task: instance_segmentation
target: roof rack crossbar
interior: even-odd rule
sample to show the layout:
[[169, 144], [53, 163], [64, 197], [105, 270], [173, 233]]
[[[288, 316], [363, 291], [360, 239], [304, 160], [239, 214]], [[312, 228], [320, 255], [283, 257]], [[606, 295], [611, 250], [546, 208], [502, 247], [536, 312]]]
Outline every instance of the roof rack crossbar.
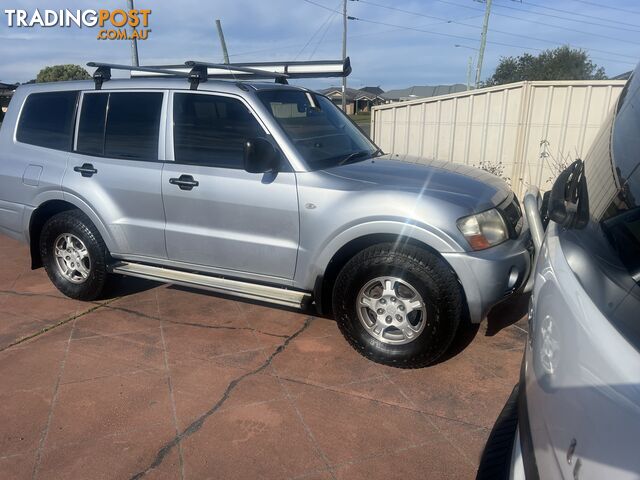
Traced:
[[188, 67], [203, 67], [207, 69], [207, 75], [210, 68], [214, 69], [227, 70], [231, 76], [232, 75], [243, 74], [249, 74], [253, 76], [265, 78], [274, 78], [276, 79], [289, 76], [285, 73], [271, 72], [254, 68], [247, 67], [242, 65], [220, 64], [215, 63], [201, 62], [190, 60], [184, 63]]
[[104, 81], [107, 81], [111, 79], [111, 69], [120, 70], [134, 71], [157, 74], [168, 74], [174, 76], [189, 78], [189, 73], [176, 70], [169, 70], [161, 67], [145, 66], [133, 66], [116, 64], [93, 62], [88, 62], [86, 66], [93, 67], [98, 67], [94, 73], [93, 78], [96, 86], [96, 90], [100, 90]]
[[132, 77], [166, 76], [187, 78], [191, 89], [197, 89], [199, 84], [211, 78], [240, 80], [261, 79], [275, 79], [276, 83], [287, 84], [288, 79], [301, 78], [345, 77], [351, 73], [350, 60], [348, 56], [345, 60], [330, 60], [239, 63], [225, 64], [202, 62], [190, 60], [180, 65], [134, 66], [94, 62], [86, 63], [90, 67], [96, 67], [93, 77], [96, 90], [102, 89], [103, 82], [111, 80], [111, 69], [130, 71]]

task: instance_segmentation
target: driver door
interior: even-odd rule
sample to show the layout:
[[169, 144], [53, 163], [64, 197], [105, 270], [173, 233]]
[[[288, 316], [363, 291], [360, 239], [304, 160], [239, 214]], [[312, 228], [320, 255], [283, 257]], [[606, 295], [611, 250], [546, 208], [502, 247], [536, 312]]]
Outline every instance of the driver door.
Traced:
[[283, 158], [283, 166], [277, 173], [259, 174], [248, 173], [243, 168], [243, 147], [248, 138], [268, 136], [264, 127], [242, 99], [233, 96], [203, 92], [172, 92], [170, 116], [173, 120], [169, 135], [172, 140], [174, 161], [165, 163], [162, 174], [162, 193], [166, 217], [165, 235], [168, 259], [195, 266], [199, 270], [226, 273], [237, 276], [270, 279], [293, 279], [299, 239], [299, 224], [296, 177]]

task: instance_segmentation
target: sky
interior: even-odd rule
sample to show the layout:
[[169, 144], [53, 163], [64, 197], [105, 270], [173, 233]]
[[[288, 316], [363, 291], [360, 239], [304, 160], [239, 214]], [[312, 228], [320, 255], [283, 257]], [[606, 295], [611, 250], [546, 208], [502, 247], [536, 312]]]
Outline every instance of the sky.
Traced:
[[[222, 53], [215, 26], [215, 19], [221, 19], [231, 62], [322, 59], [342, 58], [342, 0], [155, 0], [135, 0], [136, 9], [151, 9], [149, 39], [139, 42], [140, 64], [145, 65], [181, 63], [188, 59], [222, 62]], [[476, 63], [486, 3], [476, 0], [348, 0], [348, 32], [347, 51], [354, 69], [348, 80], [348, 87], [379, 86], [386, 90], [417, 85], [466, 83], [469, 57]], [[586, 49], [594, 62], [605, 68], [607, 75], [612, 76], [631, 70], [640, 58], [640, 2], [631, 0], [493, 0], [482, 72], [483, 79], [491, 75], [501, 57], [531, 53], [565, 44]], [[0, 81], [9, 83], [29, 81], [43, 66], [70, 63], [84, 65], [90, 61], [130, 64], [130, 42], [119, 40], [96, 40], [97, 28], [57, 27], [10, 28], [4, 9], [24, 9], [31, 13], [36, 9], [71, 9], [126, 8], [126, 0], [4, 0], [0, 14]], [[321, 88], [336, 84], [336, 78], [298, 81], [312, 88]]]

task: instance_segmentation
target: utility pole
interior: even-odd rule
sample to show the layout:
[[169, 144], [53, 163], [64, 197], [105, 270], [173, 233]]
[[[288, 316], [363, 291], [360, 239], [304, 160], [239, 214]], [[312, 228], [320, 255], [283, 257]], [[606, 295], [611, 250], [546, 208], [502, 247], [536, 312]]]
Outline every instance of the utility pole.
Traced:
[[473, 57], [471, 56], [468, 57], [467, 74], [467, 91], [470, 90], [470, 84], [471, 80], [472, 64]]
[[481, 80], [481, 73], [483, 62], [484, 53], [486, 45], [486, 40], [490, 14], [492, 0], [486, 0], [485, 12], [482, 31], [481, 36], [480, 47], [478, 57], [478, 61], [476, 71], [476, 77], [475, 82], [477, 88]]
[[229, 58], [226, 44], [224, 36], [222, 29], [221, 22], [219, 19], [216, 19], [216, 25], [221, 45], [223, 52], [224, 62], [225, 64], [229, 64]]
[[[343, 30], [342, 49], [342, 53], [343, 63], [346, 58], [347, 54], [347, 0], [343, 0]], [[347, 83], [346, 76], [342, 76], [342, 95], [341, 104], [343, 112], [346, 113], [346, 88]]]
[[[131, 58], [132, 66], [139, 66], [139, 60], [137, 44], [137, 38], [133, 37], [131, 41]], [[134, 10], [133, 0], [127, 0], [128, 8], [130, 10]], [[135, 27], [132, 27], [132, 32], [135, 32]]]

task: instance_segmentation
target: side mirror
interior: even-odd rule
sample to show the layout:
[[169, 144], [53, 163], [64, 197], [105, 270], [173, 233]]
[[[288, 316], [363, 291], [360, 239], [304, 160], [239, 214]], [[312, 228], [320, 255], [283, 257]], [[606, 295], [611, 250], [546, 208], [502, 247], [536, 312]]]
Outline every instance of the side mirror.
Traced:
[[266, 138], [254, 138], [246, 141], [244, 145], [244, 169], [250, 173], [265, 173], [276, 169], [280, 159], [280, 153]]
[[559, 174], [549, 194], [548, 201], [547, 214], [549, 219], [566, 228], [582, 228], [587, 224], [588, 218], [588, 204], [583, 160], [577, 160]]

